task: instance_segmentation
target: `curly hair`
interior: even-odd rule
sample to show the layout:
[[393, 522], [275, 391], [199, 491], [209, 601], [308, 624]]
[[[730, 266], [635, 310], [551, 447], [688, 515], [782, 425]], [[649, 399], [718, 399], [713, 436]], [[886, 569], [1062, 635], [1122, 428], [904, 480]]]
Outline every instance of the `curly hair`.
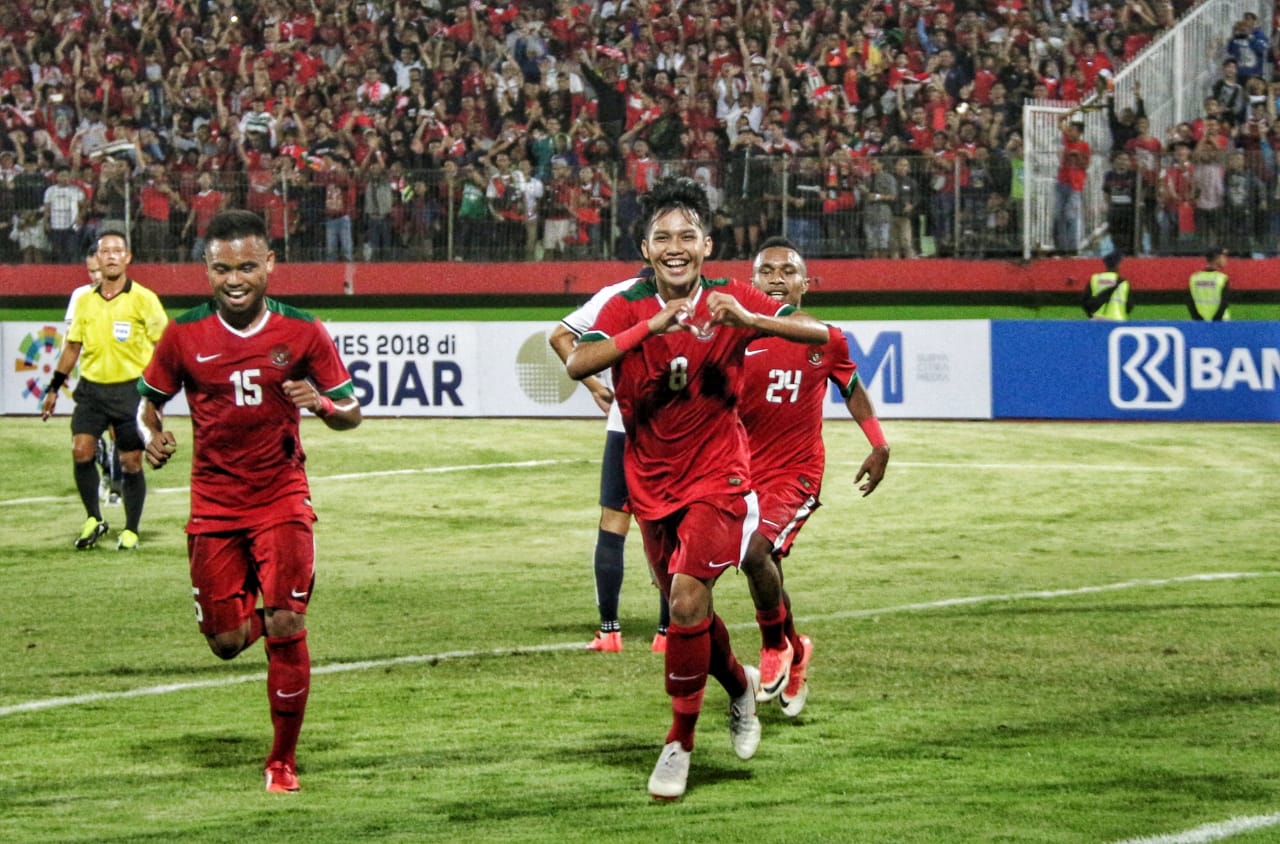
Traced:
[[689, 220], [705, 233], [710, 232], [711, 212], [708, 198], [702, 185], [693, 179], [686, 177], [669, 177], [661, 180], [640, 198], [643, 226], [642, 236], [646, 236], [657, 218], [673, 210], [681, 210]]

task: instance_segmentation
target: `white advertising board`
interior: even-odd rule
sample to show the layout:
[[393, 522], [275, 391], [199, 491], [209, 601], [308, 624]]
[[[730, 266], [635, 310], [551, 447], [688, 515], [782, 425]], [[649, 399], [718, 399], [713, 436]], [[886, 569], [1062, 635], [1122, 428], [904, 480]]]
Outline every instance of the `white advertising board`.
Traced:
[[[338, 322], [326, 324], [350, 372], [366, 416], [543, 417], [601, 417], [587, 390], [568, 378], [546, 338], [554, 325], [535, 322]], [[851, 353], [881, 416], [888, 418], [991, 418], [990, 331], [987, 321], [900, 321], [840, 324], [849, 337]], [[62, 323], [3, 323], [3, 392], [0, 410], [6, 414], [38, 414], [43, 387], [47, 384], [61, 346]], [[828, 417], [848, 416], [836, 395], [827, 408]], [[171, 415], [186, 414], [185, 402], [179, 396], [166, 410]], [[72, 402], [60, 401], [59, 413], [69, 413]]]

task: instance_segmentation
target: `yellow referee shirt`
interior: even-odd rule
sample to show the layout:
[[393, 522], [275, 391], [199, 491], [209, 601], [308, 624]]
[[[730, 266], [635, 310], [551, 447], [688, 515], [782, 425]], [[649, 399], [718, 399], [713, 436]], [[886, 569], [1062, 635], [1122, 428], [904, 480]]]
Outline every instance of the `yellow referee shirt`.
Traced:
[[123, 289], [110, 299], [104, 298], [100, 288], [80, 297], [67, 336], [68, 341], [82, 344], [79, 367], [81, 377], [100, 384], [113, 384], [134, 381], [141, 376], [169, 319], [156, 294], [132, 280], [127, 280]]

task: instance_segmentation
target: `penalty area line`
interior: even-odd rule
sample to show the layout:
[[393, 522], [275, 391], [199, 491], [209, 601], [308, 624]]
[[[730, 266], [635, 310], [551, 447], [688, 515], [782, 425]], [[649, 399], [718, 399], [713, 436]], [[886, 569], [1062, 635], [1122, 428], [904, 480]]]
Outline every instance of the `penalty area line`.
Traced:
[[[810, 622], [873, 617], [882, 615], [1024, 600], [1046, 600], [1138, 588], [1149, 588], [1196, 582], [1213, 582], [1275, 576], [1275, 573], [1257, 572], [1229, 573], [1198, 574], [1172, 578], [1131, 580], [1109, 584], [1062, 589], [961, 597], [863, 610], [854, 610], [802, 617], [799, 621]], [[0, 717], [71, 706], [221, 687], [266, 680], [265, 671], [250, 674], [136, 688], [112, 692], [103, 692], [43, 699], [0, 707]], [[337, 674], [407, 665], [486, 657], [500, 657], [587, 649], [585, 644], [575, 642], [479, 650], [460, 650], [424, 655], [411, 655], [382, 659], [316, 665], [312, 667], [312, 675]], [[755, 622], [730, 625], [734, 629], [756, 628]]]

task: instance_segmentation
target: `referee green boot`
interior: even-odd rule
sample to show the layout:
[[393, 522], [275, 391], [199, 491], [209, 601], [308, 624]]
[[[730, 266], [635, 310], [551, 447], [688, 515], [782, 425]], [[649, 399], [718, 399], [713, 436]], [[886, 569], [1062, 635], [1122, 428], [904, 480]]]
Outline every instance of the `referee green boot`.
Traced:
[[91, 516], [86, 519], [79, 538], [75, 542], [76, 549], [85, 550], [93, 547], [100, 538], [108, 532], [108, 524], [103, 520]]

